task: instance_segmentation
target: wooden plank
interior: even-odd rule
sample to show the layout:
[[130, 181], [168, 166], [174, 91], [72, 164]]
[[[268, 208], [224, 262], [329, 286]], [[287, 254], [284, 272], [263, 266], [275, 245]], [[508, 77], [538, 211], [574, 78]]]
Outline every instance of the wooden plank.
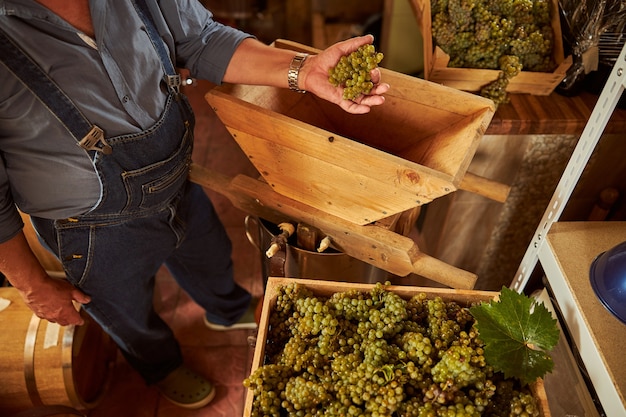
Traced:
[[[526, 94], [510, 94], [510, 103], [499, 106], [486, 132], [487, 135], [515, 135], [548, 134], [579, 135], [585, 126], [598, 99], [597, 95], [584, 91], [570, 98], [553, 92], [550, 96], [533, 96]], [[616, 108], [613, 113], [609, 122], [605, 129], [604, 134], [622, 134], [626, 129], [626, 108]]]
[[228, 129], [258, 170], [277, 192], [312, 206], [322, 208], [332, 214], [359, 224], [366, 224], [428, 202], [440, 196], [455, 191], [452, 176], [388, 153], [377, 150], [358, 142], [266, 110], [245, 102], [234, 102], [229, 96], [213, 91], [209, 100]]
[[[479, 92], [483, 86], [497, 79], [500, 70], [486, 69], [447, 67], [450, 58], [440, 47], [434, 47], [433, 62], [428, 80], [464, 91]], [[506, 91], [510, 93], [519, 93], [543, 96], [550, 95], [562, 80], [573, 61], [571, 56], [563, 60], [553, 72], [541, 72], [523, 71], [509, 81]]]
[[[435, 134], [432, 140], [420, 142], [420, 146], [408, 146], [405, 151], [397, 154], [405, 159], [418, 161], [422, 164], [439, 172], [453, 176], [452, 183], [456, 186], [465, 174], [478, 146], [486, 128], [485, 120], [492, 118], [484, 116], [492, 111], [488, 108], [485, 108], [457, 122], [450, 124]], [[464, 147], [459, 147], [459, 144], [464, 144]]]
[[430, 73], [432, 69], [433, 57], [433, 45], [432, 36], [425, 36], [425, 34], [432, 34], [432, 26], [430, 12], [430, 0], [410, 0], [410, 4], [419, 26], [421, 30], [423, 47], [424, 61], [424, 71], [425, 79], [430, 79]]
[[399, 276], [405, 276], [414, 273], [453, 288], [472, 289], [476, 281], [476, 275], [454, 267], [422, 253], [412, 239], [374, 225], [359, 225], [344, 220], [274, 192], [268, 184], [242, 175], [231, 178], [202, 167], [192, 164], [190, 175], [192, 181], [226, 196], [239, 209], [275, 223], [289, 220], [306, 223], [318, 229], [330, 238], [334, 247], [346, 254]]

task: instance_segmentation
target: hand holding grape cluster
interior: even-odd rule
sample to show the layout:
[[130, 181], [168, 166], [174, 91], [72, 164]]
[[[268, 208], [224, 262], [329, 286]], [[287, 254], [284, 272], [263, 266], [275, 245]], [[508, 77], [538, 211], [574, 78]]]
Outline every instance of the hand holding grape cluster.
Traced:
[[375, 47], [371, 44], [367, 44], [360, 47], [349, 55], [341, 58], [337, 65], [329, 70], [329, 80], [332, 85], [344, 87], [343, 98], [347, 100], [353, 100], [363, 94], [369, 94], [374, 85], [371, 79], [371, 71], [376, 68], [383, 58], [383, 54], [375, 51]]

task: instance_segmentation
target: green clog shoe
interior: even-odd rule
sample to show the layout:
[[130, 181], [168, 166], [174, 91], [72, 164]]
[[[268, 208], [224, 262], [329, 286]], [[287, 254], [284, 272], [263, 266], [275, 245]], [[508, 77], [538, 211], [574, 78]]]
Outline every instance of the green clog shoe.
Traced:
[[215, 387], [207, 380], [189, 369], [183, 365], [172, 372], [165, 378], [161, 381], [155, 384], [163, 396], [171, 402], [181, 407], [191, 409], [195, 409], [203, 407], [209, 403], [215, 396]]

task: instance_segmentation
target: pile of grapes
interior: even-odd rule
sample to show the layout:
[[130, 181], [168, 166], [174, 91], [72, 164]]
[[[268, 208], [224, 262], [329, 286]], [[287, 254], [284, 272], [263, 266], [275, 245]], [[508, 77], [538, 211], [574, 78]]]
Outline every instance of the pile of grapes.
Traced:
[[467, 307], [439, 298], [429, 298], [422, 292], [407, 301], [378, 283], [369, 292], [349, 291], [335, 293], [328, 297], [317, 296], [304, 286], [295, 282], [279, 287], [275, 308], [269, 316], [269, 327], [265, 350], [265, 364], [256, 369], [243, 383], [255, 393], [251, 417], [272, 416], [320, 417], [325, 416], [411, 417], [538, 416], [540, 411], [529, 389], [495, 371], [485, 362], [482, 343], [474, 326], [474, 320]]
[[[451, 57], [448, 67], [495, 69], [501, 69], [510, 62], [502, 62], [501, 58], [505, 56], [516, 57], [524, 71], [552, 72], [556, 66], [552, 56], [554, 33], [551, 25], [550, 0], [431, 0], [432, 34], [434, 42]], [[499, 85], [506, 87], [511, 74], [504, 72], [501, 76], [506, 82], [498, 81]], [[498, 104], [506, 96], [501, 92], [493, 100]]]
[[362, 46], [347, 56], [343, 56], [337, 64], [337, 65], [329, 70], [329, 80], [332, 85], [344, 87], [343, 98], [349, 100], [353, 100], [362, 94], [368, 94], [373, 87], [370, 74], [371, 70], [377, 67], [383, 58], [383, 54], [375, 51], [375, 47], [371, 44], [367, 44]]

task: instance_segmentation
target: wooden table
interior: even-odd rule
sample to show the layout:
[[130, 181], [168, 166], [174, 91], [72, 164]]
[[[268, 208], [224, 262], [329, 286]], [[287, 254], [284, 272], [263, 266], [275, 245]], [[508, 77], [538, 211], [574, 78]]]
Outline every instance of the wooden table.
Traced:
[[[583, 92], [579, 96], [567, 97], [554, 93], [548, 96], [512, 95], [510, 103], [501, 105], [498, 109], [487, 131], [488, 135], [517, 135], [540, 134], [563, 134], [580, 135], [597, 101], [597, 96], [587, 92]], [[617, 108], [614, 113], [610, 123], [605, 130], [606, 134], [626, 132], [626, 109]]]

